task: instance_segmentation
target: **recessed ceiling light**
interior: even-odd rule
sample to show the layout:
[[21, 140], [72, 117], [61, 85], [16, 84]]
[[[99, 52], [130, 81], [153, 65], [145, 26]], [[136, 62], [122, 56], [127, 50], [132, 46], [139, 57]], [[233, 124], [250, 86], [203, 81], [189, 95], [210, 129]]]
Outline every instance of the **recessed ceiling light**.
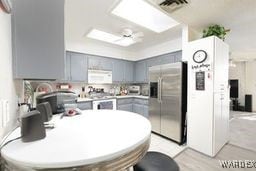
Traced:
[[114, 9], [111, 14], [113, 14], [120, 17], [135, 23], [139, 25], [147, 28], [155, 32], [159, 33], [167, 30], [179, 24], [179, 23], [152, 5], [148, 3], [143, 0], [122, 0]]
[[122, 46], [128, 46], [135, 43], [133, 40], [128, 38], [129, 39], [122, 39], [122, 37], [121, 36], [117, 36], [106, 32], [95, 29], [91, 30], [87, 35], [88, 38], [90, 38], [106, 42]]

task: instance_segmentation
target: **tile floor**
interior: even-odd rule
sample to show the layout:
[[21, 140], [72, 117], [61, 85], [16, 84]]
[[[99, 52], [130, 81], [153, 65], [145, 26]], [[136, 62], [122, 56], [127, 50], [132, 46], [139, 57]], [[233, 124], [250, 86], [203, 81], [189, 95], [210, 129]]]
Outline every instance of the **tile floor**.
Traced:
[[[231, 118], [230, 123], [230, 142], [213, 158], [207, 156], [203, 154], [197, 152], [189, 148], [185, 145], [181, 146], [171, 141], [152, 133], [151, 139], [151, 143], [149, 151], [157, 151], [165, 154], [173, 158], [177, 162], [180, 167], [180, 171], [225, 171], [233, 171], [241, 169], [234, 169], [230, 168], [228, 169], [224, 169], [219, 165], [219, 160], [232, 160], [230, 159], [239, 160], [256, 160], [256, 140], [255, 136], [256, 124], [256, 113], [236, 112], [230, 111]], [[250, 169], [251, 170], [256, 170], [255, 168]], [[247, 169], [242, 169], [243, 170]]]
[[150, 146], [149, 151], [157, 151], [165, 154], [173, 158], [183, 151], [186, 147], [186, 145], [179, 146], [179, 145], [169, 140], [159, 136], [153, 133], [151, 135], [151, 142]]

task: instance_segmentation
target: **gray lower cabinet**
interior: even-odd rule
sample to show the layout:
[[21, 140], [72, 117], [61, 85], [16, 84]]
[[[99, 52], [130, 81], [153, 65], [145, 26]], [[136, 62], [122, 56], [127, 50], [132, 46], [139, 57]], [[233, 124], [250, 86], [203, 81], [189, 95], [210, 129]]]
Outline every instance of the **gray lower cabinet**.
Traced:
[[92, 108], [92, 102], [91, 101], [89, 102], [78, 102], [77, 104], [77, 108], [79, 108], [81, 110], [91, 110]]
[[133, 112], [133, 98], [126, 98], [124, 99], [117, 99], [117, 109], [120, 110], [126, 111]]
[[120, 110], [132, 112], [139, 114], [145, 117], [148, 117], [148, 101], [147, 99], [133, 98], [127, 98], [125, 99], [117, 99], [117, 109]]
[[129, 111], [129, 112], [133, 112], [133, 104], [123, 104], [118, 106], [118, 110]]
[[61, 0], [17, 0], [13, 0], [12, 3], [13, 7], [12, 12], [12, 34], [14, 66], [13, 69], [15, 78], [24, 79], [64, 79], [65, 75], [64, 70], [65, 72], [65, 50], [64, 27], [64, 5], [65, 1]]
[[136, 113], [140, 114], [144, 116], [144, 105], [138, 104], [133, 104], [133, 112]]
[[143, 115], [147, 118], [149, 117], [149, 106], [148, 105], [144, 105]]

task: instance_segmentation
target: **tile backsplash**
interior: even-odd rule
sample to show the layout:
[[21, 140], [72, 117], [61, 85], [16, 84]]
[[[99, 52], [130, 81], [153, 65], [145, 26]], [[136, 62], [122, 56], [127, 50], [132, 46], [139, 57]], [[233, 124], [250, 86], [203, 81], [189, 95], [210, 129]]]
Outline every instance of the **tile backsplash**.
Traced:
[[[128, 88], [128, 86], [133, 85], [139, 85], [141, 88], [141, 94], [146, 95], [148, 95], [148, 84], [111, 84], [96, 84], [78, 83], [61, 83], [53, 81], [44, 81], [46, 82], [38, 81], [30, 81], [31, 84], [35, 92], [38, 87], [38, 86], [43, 83], [47, 83], [52, 86], [53, 91], [57, 91], [60, 90], [59, 87], [60, 84], [67, 84], [70, 86], [69, 90], [74, 92], [79, 95], [82, 91], [82, 87], [85, 87], [85, 93], [87, 93], [89, 92], [89, 88], [87, 87], [91, 86], [94, 88], [103, 88], [105, 93], [110, 93], [110, 91], [114, 89], [119, 90], [121, 86], [124, 87]], [[40, 90], [37, 90], [38, 91]]]

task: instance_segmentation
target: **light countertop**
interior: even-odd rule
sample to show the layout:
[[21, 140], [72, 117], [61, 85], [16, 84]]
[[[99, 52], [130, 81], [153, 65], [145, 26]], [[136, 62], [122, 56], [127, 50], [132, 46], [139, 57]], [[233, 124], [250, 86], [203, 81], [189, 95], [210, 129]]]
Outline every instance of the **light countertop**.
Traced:
[[[107, 110], [86, 110], [80, 115], [60, 119], [59, 115], [55, 116], [54, 122], [56, 126], [55, 128], [46, 132], [47, 135], [45, 139], [28, 143], [24, 143], [20, 140], [14, 141], [4, 147], [1, 152], [3, 158], [9, 162], [17, 165], [36, 168], [50, 168], [71, 167], [83, 165], [87, 165], [112, 159], [116, 157], [119, 157], [134, 149], [143, 143], [145, 143], [150, 138], [151, 128], [150, 122], [145, 118], [137, 114], [123, 111]], [[9, 139], [15, 138], [20, 136], [20, 130], [16, 129], [11, 135]]]
[[149, 99], [149, 98], [148, 96], [136, 95], [127, 95], [123, 96], [106, 96], [106, 97], [101, 99], [99, 98], [100, 99], [85, 98], [79, 98], [78, 97], [77, 102], [87, 102], [91, 101], [100, 100], [113, 99], [113, 98], [117, 99], [132, 98]]

